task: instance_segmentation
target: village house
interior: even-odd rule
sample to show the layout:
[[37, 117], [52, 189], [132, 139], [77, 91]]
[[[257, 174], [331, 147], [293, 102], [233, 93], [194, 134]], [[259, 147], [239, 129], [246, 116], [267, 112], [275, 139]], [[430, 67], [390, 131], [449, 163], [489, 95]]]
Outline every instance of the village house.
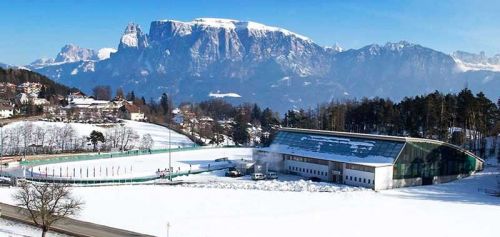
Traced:
[[8, 118], [13, 116], [14, 114], [14, 106], [9, 104], [0, 104], [0, 118]]
[[39, 83], [33, 82], [26, 82], [17, 86], [17, 91], [22, 93], [31, 94], [38, 94], [41, 90], [43, 85]]
[[15, 94], [16, 90], [16, 85], [11, 83], [0, 83], [0, 94]]
[[124, 103], [122, 107], [120, 107], [119, 112], [119, 117], [123, 119], [127, 119], [135, 121], [144, 121], [145, 119], [144, 113], [141, 112], [139, 107], [135, 105], [128, 103]]

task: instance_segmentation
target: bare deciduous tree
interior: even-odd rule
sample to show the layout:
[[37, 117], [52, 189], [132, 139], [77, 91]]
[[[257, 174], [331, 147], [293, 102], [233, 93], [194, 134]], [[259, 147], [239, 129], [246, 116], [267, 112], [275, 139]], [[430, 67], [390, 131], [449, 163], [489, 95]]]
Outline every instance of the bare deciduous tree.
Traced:
[[139, 148], [145, 150], [150, 149], [152, 148], [154, 144], [154, 140], [153, 140], [151, 135], [149, 133], [142, 135], [140, 146]]
[[34, 223], [42, 229], [42, 237], [44, 237], [54, 223], [66, 217], [77, 214], [81, 209], [83, 205], [83, 202], [74, 198], [71, 194], [69, 186], [65, 184], [49, 183], [35, 183], [27, 182], [20, 185], [20, 190], [16, 192], [13, 196], [17, 203], [17, 206], [21, 207], [22, 212], [29, 216]]

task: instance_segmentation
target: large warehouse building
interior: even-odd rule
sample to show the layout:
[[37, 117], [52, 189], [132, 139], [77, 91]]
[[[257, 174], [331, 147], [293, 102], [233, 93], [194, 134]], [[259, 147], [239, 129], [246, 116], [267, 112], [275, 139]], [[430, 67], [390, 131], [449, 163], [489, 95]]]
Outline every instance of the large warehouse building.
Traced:
[[367, 187], [378, 190], [409, 186], [433, 184], [446, 182], [466, 176], [483, 169], [483, 160], [470, 152], [450, 144], [434, 140], [405, 137], [388, 136], [302, 129], [284, 128], [279, 131], [269, 147], [255, 149], [253, 158], [259, 162], [267, 164], [268, 169], [289, 173], [336, 183]]

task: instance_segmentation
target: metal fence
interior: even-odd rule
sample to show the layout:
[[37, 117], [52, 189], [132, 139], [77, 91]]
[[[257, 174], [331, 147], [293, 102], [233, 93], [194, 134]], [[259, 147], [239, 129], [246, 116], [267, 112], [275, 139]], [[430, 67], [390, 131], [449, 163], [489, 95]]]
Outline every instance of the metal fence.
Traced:
[[[35, 166], [47, 164], [59, 163], [77, 161], [81, 161], [101, 159], [116, 158], [132, 156], [147, 155], [153, 154], [166, 153], [170, 151], [167, 147], [166, 149], [136, 150], [132, 150], [119, 152], [115, 152], [92, 154], [72, 155], [64, 156], [60, 156], [47, 159], [30, 160], [22, 161], [21, 160], [20, 165], [25, 166]], [[192, 147], [188, 147], [174, 148], [170, 149], [171, 152], [185, 151], [201, 149], [199, 146], [194, 146]]]

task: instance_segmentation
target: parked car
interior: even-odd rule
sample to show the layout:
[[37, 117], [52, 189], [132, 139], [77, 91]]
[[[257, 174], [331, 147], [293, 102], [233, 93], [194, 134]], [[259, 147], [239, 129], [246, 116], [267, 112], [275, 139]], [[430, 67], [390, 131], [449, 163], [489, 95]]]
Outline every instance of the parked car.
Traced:
[[266, 176], [267, 179], [277, 179], [278, 177], [277, 173], [275, 172], [268, 172]]
[[225, 173], [225, 176], [228, 177], [240, 177], [244, 175], [238, 170], [234, 168], [232, 168], [228, 169]]
[[11, 184], [11, 179], [6, 177], [0, 177], [0, 186], [10, 186]]
[[253, 173], [251, 177], [253, 181], [254, 180], [265, 180], [266, 178], [266, 176], [264, 174], [260, 173]]

